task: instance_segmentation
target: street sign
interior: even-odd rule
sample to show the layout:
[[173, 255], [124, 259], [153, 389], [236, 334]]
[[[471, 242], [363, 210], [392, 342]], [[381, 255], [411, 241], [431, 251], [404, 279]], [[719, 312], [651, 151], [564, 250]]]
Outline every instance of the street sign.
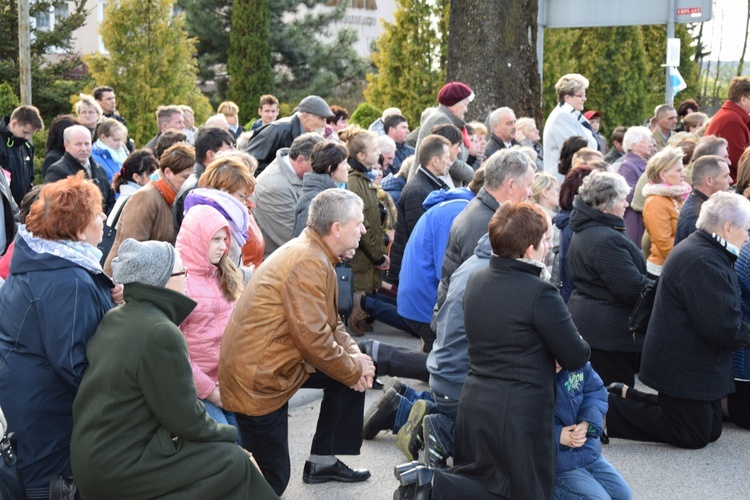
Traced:
[[675, 10], [670, 13], [668, 0], [634, 0], [622, 1], [600, 0], [540, 0], [540, 9], [539, 24], [547, 28], [569, 28], [647, 25], [664, 25], [671, 21], [678, 23], [690, 23], [708, 21], [713, 17], [713, 0], [674, 0]]

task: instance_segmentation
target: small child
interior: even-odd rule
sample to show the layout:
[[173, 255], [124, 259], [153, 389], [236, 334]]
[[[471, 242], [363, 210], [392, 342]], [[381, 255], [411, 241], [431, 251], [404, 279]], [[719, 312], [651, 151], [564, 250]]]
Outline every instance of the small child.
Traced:
[[632, 492], [620, 474], [606, 460], [601, 453], [601, 440], [606, 412], [608, 408], [607, 391], [597, 373], [588, 362], [584, 368], [572, 371], [562, 369], [558, 363], [556, 379], [557, 398], [555, 418], [555, 428], [558, 445], [557, 450], [555, 492], [555, 500], [564, 500], [576, 498], [631, 500]]

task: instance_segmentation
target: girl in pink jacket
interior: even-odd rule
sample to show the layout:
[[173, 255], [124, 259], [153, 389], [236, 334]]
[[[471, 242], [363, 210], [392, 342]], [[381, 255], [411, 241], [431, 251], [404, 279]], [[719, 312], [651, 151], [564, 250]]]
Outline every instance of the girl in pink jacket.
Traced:
[[176, 247], [179, 251], [188, 274], [186, 294], [199, 304], [180, 326], [187, 342], [194, 381], [198, 395], [205, 405], [207, 413], [219, 423], [237, 426], [234, 414], [223, 410], [218, 382], [218, 368], [222, 336], [236, 302], [242, 292], [243, 284], [239, 271], [229, 257], [230, 231], [226, 218], [216, 209], [208, 205], [199, 205], [192, 208], [186, 215], [176, 240]]

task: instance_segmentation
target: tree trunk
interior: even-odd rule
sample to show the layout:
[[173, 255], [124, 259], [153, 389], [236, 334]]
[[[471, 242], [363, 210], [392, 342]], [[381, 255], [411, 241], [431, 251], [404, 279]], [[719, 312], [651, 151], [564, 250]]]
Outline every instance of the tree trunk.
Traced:
[[489, 11], [487, 2], [478, 0], [451, 1], [449, 26], [447, 80], [461, 81], [469, 85], [475, 93], [475, 101], [469, 106], [468, 118], [484, 121], [488, 113], [501, 106], [508, 106], [514, 110], [517, 117], [525, 116], [534, 117], [540, 130], [542, 124], [541, 101], [541, 83], [538, 71], [536, 47], [538, 0], [500, 0], [493, 2]]
[[747, 13], [746, 26], [742, 52], [738, 65], [737, 74], [736, 76], [741, 76], [743, 69], [744, 61], [746, 53], [748, 41], [748, 34], [750, 26], [750, 0], [748, 0], [747, 4]]

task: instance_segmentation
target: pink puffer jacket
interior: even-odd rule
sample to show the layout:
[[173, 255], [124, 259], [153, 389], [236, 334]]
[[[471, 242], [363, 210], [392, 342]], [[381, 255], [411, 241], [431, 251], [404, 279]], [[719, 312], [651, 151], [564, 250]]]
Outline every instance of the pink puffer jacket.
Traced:
[[[219, 286], [218, 269], [208, 260], [208, 246], [214, 234], [221, 228], [226, 228], [230, 238], [227, 220], [214, 208], [207, 205], [199, 205], [191, 208], [186, 215], [176, 240], [176, 246], [181, 256], [184, 267], [188, 270], [187, 295], [199, 304], [180, 326], [187, 342], [193, 376], [199, 398], [204, 399], [210, 395], [218, 382], [218, 371], [221, 340], [235, 304], [226, 300]], [[226, 254], [230, 243], [228, 238]]]

